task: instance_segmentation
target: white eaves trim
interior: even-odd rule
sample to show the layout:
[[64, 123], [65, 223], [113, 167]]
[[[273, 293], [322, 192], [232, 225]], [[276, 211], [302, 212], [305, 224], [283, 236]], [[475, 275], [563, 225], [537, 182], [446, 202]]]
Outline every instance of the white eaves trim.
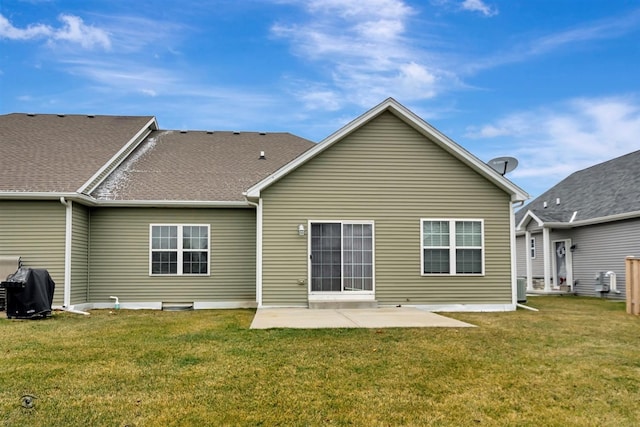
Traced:
[[96, 200], [95, 205], [102, 207], [150, 207], [169, 208], [173, 207], [190, 208], [254, 208], [246, 201], [218, 201], [164, 200]]
[[592, 225], [602, 224], [617, 221], [640, 218], [640, 211], [635, 211], [588, 219], [570, 222], [545, 222], [540, 219], [530, 211], [528, 211], [518, 225], [516, 229], [519, 235], [524, 234], [524, 230], [521, 229], [526, 222], [527, 218], [530, 218], [536, 221], [539, 227], [558, 229], [568, 229]]
[[516, 230], [520, 230], [523, 225], [524, 225], [531, 219], [535, 221], [539, 227], [543, 227], [544, 223], [539, 217], [535, 215], [532, 211], [528, 210], [522, 219], [518, 224], [516, 228]]
[[573, 228], [590, 225], [600, 224], [609, 222], [618, 221], [629, 219], [640, 218], [640, 211], [632, 211], [634, 212], [629, 212], [600, 217], [593, 218], [587, 219], [571, 222], [548, 222], [544, 224], [546, 227], [553, 228]]
[[525, 201], [530, 197], [526, 192], [496, 172], [492, 168], [426, 122], [418, 116], [392, 98], [389, 98], [346, 125], [319, 143], [314, 147], [256, 184], [251, 187], [244, 193], [247, 198], [255, 199], [260, 197], [260, 192], [289, 173], [330, 147], [334, 144], [386, 111], [391, 112], [414, 129], [434, 142], [500, 188], [511, 195], [511, 202]]
[[69, 200], [81, 201], [85, 204], [92, 205], [96, 205], [96, 200], [88, 195], [71, 192], [30, 192], [7, 191], [3, 192], [0, 192], [0, 200], [58, 200], [62, 197]]
[[182, 200], [99, 200], [85, 194], [69, 192], [0, 192], [0, 200], [59, 200], [61, 197], [67, 200], [77, 201], [84, 205], [100, 207], [165, 207], [170, 208], [174, 207], [185, 208], [254, 208], [251, 204], [245, 200], [239, 201], [214, 201]]
[[[128, 157], [124, 156], [117, 164], [114, 163], [122, 153], [133, 149], [143, 141], [150, 134], [152, 130], [158, 130], [158, 126], [155, 116], [150, 121], [135, 134], [132, 139], [127, 142], [123, 147], [92, 176], [76, 191], [79, 193], [85, 193], [87, 190], [89, 185], [108, 168], [112, 167], [114, 169]], [[109, 176], [107, 175], [101, 181], [97, 183], [90, 189], [89, 193], [95, 189], [99, 185]]]

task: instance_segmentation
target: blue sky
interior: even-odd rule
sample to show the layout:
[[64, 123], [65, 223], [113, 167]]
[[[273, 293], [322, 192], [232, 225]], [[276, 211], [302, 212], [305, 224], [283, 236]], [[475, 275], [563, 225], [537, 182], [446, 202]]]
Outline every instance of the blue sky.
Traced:
[[496, 156], [517, 156], [521, 166], [507, 176], [535, 197], [574, 171], [640, 149], [640, 3], [636, 0], [292, 0], [108, 1], [2, 0], [0, 7], [0, 114], [12, 112], [155, 115], [163, 129], [288, 131], [318, 142], [391, 95], [485, 162]]

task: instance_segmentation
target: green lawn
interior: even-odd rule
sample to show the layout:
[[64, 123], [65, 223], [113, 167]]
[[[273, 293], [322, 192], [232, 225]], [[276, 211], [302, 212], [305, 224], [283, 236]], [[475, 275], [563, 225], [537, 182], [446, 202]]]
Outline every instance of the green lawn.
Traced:
[[[626, 314], [624, 304], [594, 299], [570, 297], [530, 297], [529, 303], [541, 312], [522, 310], [506, 313], [449, 314], [479, 328], [276, 330], [249, 330], [253, 310], [231, 310], [179, 312], [97, 310], [90, 317], [57, 312], [51, 320], [31, 321], [0, 320], [0, 426], [41, 426], [288, 425], [392, 425], [482, 426], [501, 425], [560, 426], [640, 426], [640, 318]], [[24, 394], [36, 396], [32, 409], [20, 405]]]

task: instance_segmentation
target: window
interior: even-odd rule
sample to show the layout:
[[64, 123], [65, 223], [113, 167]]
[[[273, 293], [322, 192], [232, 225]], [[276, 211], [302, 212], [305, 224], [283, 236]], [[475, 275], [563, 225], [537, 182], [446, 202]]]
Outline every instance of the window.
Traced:
[[421, 219], [422, 274], [462, 275], [467, 274], [479, 275], [484, 274], [483, 220]]
[[150, 225], [150, 275], [209, 275], [209, 225]]
[[532, 237], [530, 240], [530, 255], [531, 259], [535, 259], [536, 257], [536, 241], [535, 237]]

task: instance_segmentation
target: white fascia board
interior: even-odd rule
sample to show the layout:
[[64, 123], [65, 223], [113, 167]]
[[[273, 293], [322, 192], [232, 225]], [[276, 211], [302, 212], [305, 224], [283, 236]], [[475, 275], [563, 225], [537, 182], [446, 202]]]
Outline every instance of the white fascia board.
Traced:
[[634, 212], [629, 212], [606, 216], [582, 220], [571, 222], [551, 222], [544, 224], [550, 228], [574, 228], [584, 226], [600, 224], [611, 222], [624, 220], [629, 219], [640, 218], [640, 211], [632, 211]]
[[[143, 127], [110, 159], [91, 177], [76, 191], [79, 193], [84, 193], [88, 189], [87, 187], [101, 174], [108, 168], [112, 166], [115, 168], [126, 159], [126, 155], [119, 163], [115, 164], [114, 163], [119, 156], [124, 152], [130, 149], [132, 145], [138, 146], [153, 130], [158, 130], [156, 118], [152, 116], [152, 119]], [[91, 192], [107, 178], [108, 174], [99, 182], [91, 188], [89, 192]]]
[[73, 192], [0, 192], [0, 200], [58, 200], [62, 197], [68, 200], [79, 202], [86, 205], [102, 207], [173, 207], [214, 208], [253, 208], [253, 206], [246, 201], [214, 201], [150, 200], [98, 200], [86, 195]]
[[96, 205], [96, 200], [87, 195], [74, 192], [0, 192], [0, 200], [58, 200], [62, 197], [66, 199], [84, 203], [82, 204], [92, 205]]
[[254, 208], [246, 201], [196, 201], [164, 200], [97, 200], [95, 205], [102, 207], [174, 207], [183, 208], [187, 207], [196, 208]]
[[522, 219], [515, 228], [519, 231], [529, 220], [533, 220], [536, 221], [537, 225], [541, 227], [545, 225], [543, 221], [536, 215], [530, 210], [528, 210]]
[[259, 197], [262, 190], [297, 168], [330, 147], [334, 144], [386, 111], [390, 111], [406, 123], [450, 153], [484, 177], [511, 195], [511, 202], [528, 200], [529, 196], [526, 192], [496, 172], [492, 168], [430, 125], [418, 116], [392, 98], [389, 98], [349, 123], [320, 142], [314, 147], [250, 188], [244, 193], [246, 197], [254, 199]]

